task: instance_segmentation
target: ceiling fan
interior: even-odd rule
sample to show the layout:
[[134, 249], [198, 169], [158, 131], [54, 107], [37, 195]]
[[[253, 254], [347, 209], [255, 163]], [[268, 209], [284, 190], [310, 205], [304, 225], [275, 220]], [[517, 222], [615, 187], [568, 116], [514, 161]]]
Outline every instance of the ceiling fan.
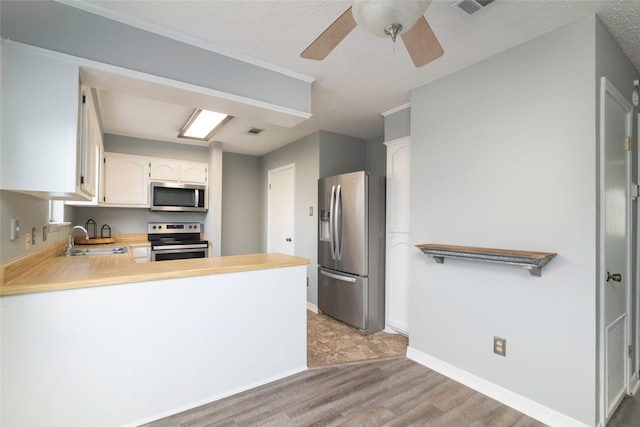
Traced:
[[420, 67], [442, 56], [444, 52], [434, 33], [423, 15], [432, 1], [430, 0], [405, 1], [391, 0], [354, 0], [353, 4], [301, 53], [302, 58], [317, 60], [323, 59], [358, 25], [378, 36], [391, 38], [394, 43], [398, 35], [400, 35], [415, 66]]

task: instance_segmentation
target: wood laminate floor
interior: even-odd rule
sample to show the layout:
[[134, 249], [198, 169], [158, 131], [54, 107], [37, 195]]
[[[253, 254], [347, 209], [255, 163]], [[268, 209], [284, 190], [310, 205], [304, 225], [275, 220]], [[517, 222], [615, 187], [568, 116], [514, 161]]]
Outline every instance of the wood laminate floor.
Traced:
[[[353, 329], [333, 319], [308, 311], [308, 371], [148, 424], [149, 427], [262, 426], [361, 426], [540, 427], [544, 424], [406, 358], [407, 338], [401, 335], [379, 333], [363, 336]], [[626, 397], [607, 427], [640, 427], [640, 397]]]
[[611, 418], [606, 427], [636, 427], [640, 426], [640, 395], [636, 394], [635, 396], [626, 396], [617, 410]]
[[210, 426], [429, 426], [456, 427], [463, 426], [484, 427], [538, 427], [542, 424], [494, 400], [472, 390], [438, 373], [403, 357], [393, 359], [311, 369], [276, 382], [151, 423], [152, 427], [185, 426], [199, 427]]

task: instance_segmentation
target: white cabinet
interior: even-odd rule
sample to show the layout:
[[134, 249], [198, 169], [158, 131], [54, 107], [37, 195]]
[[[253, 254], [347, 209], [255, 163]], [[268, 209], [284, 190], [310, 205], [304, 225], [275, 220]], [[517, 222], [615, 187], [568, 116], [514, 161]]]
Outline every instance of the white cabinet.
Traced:
[[101, 205], [115, 207], [149, 207], [150, 181], [167, 181], [191, 183], [206, 184], [207, 180], [208, 164], [202, 163], [117, 153], [104, 153], [104, 161], [102, 165], [104, 192]]
[[190, 162], [181, 162], [181, 169], [180, 180], [183, 182], [203, 184], [207, 184], [208, 172], [208, 163]]
[[408, 334], [409, 330], [409, 261], [412, 251], [416, 249], [410, 245], [409, 238], [409, 233], [388, 233], [386, 239], [386, 326], [403, 333]]
[[24, 192], [40, 197], [73, 200], [89, 200], [96, 184], [87, 173], [91, 173], [94, 164], [80, 164], [87, 160], [88, 148], [82, 144], [89, 142], [81, 137], [82, 129], [80, 125], [82, 114], [79, 69], [78, 65], [65, 60], [51, 52], [11, 42], [2, 41], [2, 142], [1, 177], [2, 189]]
[[94, 100], [89, 88], [83, 85], [82, 90], [82, 104], [81, 133], [81, 148], [79, 152], [80, 159], [77, 165], [81, 179], [81, 188], [84, 193], [93, 197], [97, 195], [98, 191], [99, 163], [102, 144], [102, 135], [100, 129]]
[[158, 181], [170, 181], [190, 183], [206, 184], [207, 178], [208, 167], [207, 163], [192, 162], [157, 158], [150, 158], [150, 166], [151, 180]]
[[102, 198], [102, 205], [107, 206], [130, 207], [149, 207], [149, 161], [147, 157], [126, 154], [112, 153], [105, 152], [103, 165], [104, 183], [104, 192]]
[[409, 333], [409, 260], [413, 249], [409, 242], [410, 236], [410, 138], [406, 137], [385, 143], [387, 147], [387, 178], [386, 255], [386, 327], [405, 334]]
[[133, 247], [131, 248], [132, 254], [133, 257], [135, 262], [138, 263], [150, 262], [150, 247], [149, 247], [143, 246], [145, 247]]
[[150, 159], [150, 176], [151, 180], [164, 181], [179, 181], [180, 177], [180, 162], [167, 159], [161, 159]]
[[79, 153], [79, 159], [77, 163], [78, 171], [81, 177], [81, 188], [86, 194], [91, 195], [91, 201], [67, 201], [66, 204], [77, 206], [98, 206], [102, 190], [100, 169], [101, 168], [103, 149], [103, 140], [98, 120], [97, 111], [95, 107], [96, 103], [91, 92], [90, 88], [82, 86], [82, 93], [81, 137], [83, 141], [82, 149]]

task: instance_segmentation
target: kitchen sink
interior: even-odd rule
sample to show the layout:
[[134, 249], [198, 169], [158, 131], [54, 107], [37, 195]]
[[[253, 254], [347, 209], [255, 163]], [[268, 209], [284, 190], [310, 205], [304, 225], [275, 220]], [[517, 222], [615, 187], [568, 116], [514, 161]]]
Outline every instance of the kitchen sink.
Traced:
[[102, 255], [127, 254], [127, 247], [122, 246], [121, 247], [99, 248], [74, 249], [70, 255], [67, 255], [65, 251], [58, 256], [93, 256]]

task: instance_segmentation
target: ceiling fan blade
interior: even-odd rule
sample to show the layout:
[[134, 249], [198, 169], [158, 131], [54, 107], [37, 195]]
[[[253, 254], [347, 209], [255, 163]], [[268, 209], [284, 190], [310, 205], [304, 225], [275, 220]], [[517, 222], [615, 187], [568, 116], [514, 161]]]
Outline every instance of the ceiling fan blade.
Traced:
[[357, 25], [352, 15], [350, 7], [337, 19], [317, 38], [302, 52], [300, 56], [306, 59], [321, 60], [325, 58]]
[[438, 58], [445, 53], [424, 16], [422, 16], [410, 30], [405, 33], [400, 34], [415, 66], [420, 67]]

